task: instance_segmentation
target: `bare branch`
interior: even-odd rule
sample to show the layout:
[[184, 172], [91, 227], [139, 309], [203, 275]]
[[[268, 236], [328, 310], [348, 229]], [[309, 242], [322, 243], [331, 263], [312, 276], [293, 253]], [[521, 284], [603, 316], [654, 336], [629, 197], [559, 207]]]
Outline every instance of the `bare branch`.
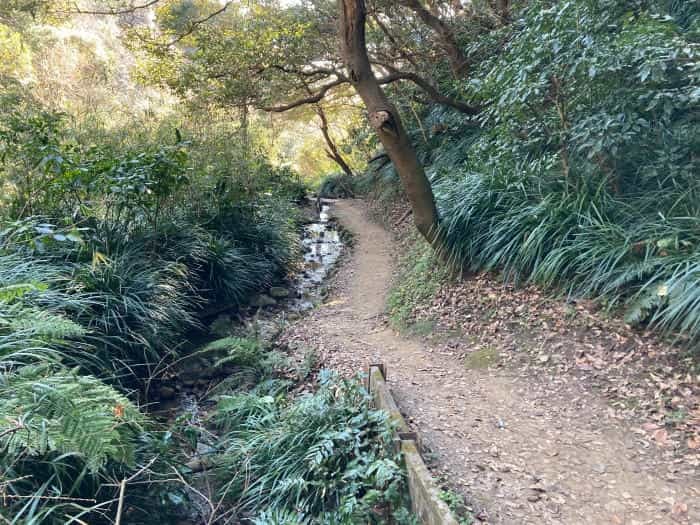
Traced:
[[317, 103], [324, 98], [328, 91], [338, 86], [349, 83], [349, 79], [345, 77], [340, 77], [333, 81], [322, 86], [314, 93], [308, 96], [289, 103], [277, 106], [258, 106], [258, 109], [268, 112], [277, 112], [279, 113], [287, 111], [303, 105]]
[[391, 33], [388, 28], [381, 20], [379, 16], [376, 12], [372, 12], [372, 17], [377, 25], [382, 31], [393, 46], [402, 58], [408, 62], [413, 66], [417, 68], [418, 67], [415, 61], [406, 50], [403, 49], [403, 48], [396, 39]]
[[459, 45], [455, 37], [453, 30], [442, 20], [423, 5], [420, 0], [398, 0], [399, 4], [412, 10], [420, 20], [437, 34], [444, 49], [448, 56], [452, 70], [458, 76], [464, 76], [468, 65], [468, 60]]
[[99, 15], [110, 16], [128, 14], [151, 7], [159, 3], [162, 0], [151, 0], [143, 4], [137, 5], [133, 5], [127, 8], [113, 8], [101, 10], [81, 9], [76, 2], [74, 9], [66, 11], [54, 11], [59, 14], [82, 14]]
[[412, 72], [401, 71], [388, 64], [381, 63], [380, 65], [390, 73], [377, 79], [379, 83], [383, 85], [395, 82], [401, 80], [407, 80], [413, 83], [423, 90], [431, 99], [440, 104], [448, 106], [458, 110], [463, 113], [470, 115], [475, 115], [479, 113], [481, 109], [440, 93], [438, 89], [428, 80]]
[[[380, 85], [387, 85], [398, 81], [405, 80], [412, 82], [420, 88], [435, 102], [451, 107], [469, 115], [477, 115], [481, 109], [442, 94], [432, 83], [415, 73], [398, 70], [389, 64], [373, 62], [383, 67], [389, 73], [376, 79]], [[307, 71], [307, 74], [331, 73], [337, 76], [337, 79], [322, 86], [307, 96], [286, 104], [275, 106], [258, 106], [262, 111], [282, 113], [303, 105], [319, 103], [331, 89], [350, 82], [349, 78], [334, 70], [321, 68]], [[299, 74], [299, 72], [279, 66], [274, 67], [289, 73]]]
[[233, 2], [233, 0], [229, 0], [219, 9], [200, 19], [190, 22], [188, 29], [184, 32], [162, 46], [169, 47], [178, 43], [188, 36], [195, 32], [198, 27], [208, 22], [219, 15], [225, 12]]

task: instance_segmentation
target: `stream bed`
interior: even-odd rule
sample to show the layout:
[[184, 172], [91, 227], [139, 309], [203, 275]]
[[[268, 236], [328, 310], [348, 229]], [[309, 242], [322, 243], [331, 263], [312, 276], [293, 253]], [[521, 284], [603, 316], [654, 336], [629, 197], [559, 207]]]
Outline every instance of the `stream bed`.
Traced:
[[[214, 452], [214, 441], [206, 438], [206, 417], [215, 404], [216, 394], [226, 392], [229, 381], [241, 372], [226, 364], [217, 366], [217, 353], [202, 352], [202, 348], [214, 341], [229, 337], [255, 337], [265, 347], [271, 347], [290, 320], [303, 316], [304, 312], [314, 308], [324, 298], [323, 285], [344, 251], [345, 245], [337, 222], [332, 215], [333, 201], [315, 201], [313, 208], [305, 208], [309, 220], [301, 228], [299, 241], [303, 256], [294, 272], [285, 283], [270, 287], [252, 298], [249, 306], [238, 308], [224, 308], [208, 317], [204, 331], [189, 337], [183, 348], [183, 354], [168, 370], [157, 378], [149, 388], [154, 402], [152, 413], [163, 420], [187, 422], [191, 427], [203, 429], [195, 449], [185, 452], [188, 467], [195, 473], [206, 469], [207, 458]], [[188, 491], [191, 499], [188, 521], [194, 523], [207, 513], [205, 501], [197, 491]]]
[[331, 213], [332, 201], [320, 201], [320, 208], [317, 221], [305, 225], [302, 236], [302, 245], [304, 253], [303, 267], [295, 279], [295, 293], [289, 308], [298, 311], [308, 310], [313, 307], [319, 296], [319, 288], [340, 257], [344, 248], [337, 222], [333, 219]]
[[204, 333], [192, 336], [185, 345], [191, 350], [184, 351], [179, 363], [153, 382], [151, 393], [157, 400], [157, 408], [153, 411], [162, 415], [167, 419], [172, 419], [185, 415], [188, 419], [197, 418], [200, 412], [206, 412], [207, 399], [218, 384], [225, 381], [232, 372], [227, 366], [215, 367], [210, 356], [200, 354], [197, 349], [214, 340], [230, 336], [249, 336], [253, 334], [265, 345], [271, 344], [283, 330], [287, 322], [300, 316], [317, 305], [323, 298], [323, 284], [343, 253], [345, 247], [338, 223], [332, 216], [333, 200], [317, 201], [312, 209], [306, 208], [310, 220], [300, 230], [300, 243], [303, 255], [297, 268], [285, 285], [274, 286], [252, 298], [250, 306], [238, 309], [224, 310], [209, 319]]

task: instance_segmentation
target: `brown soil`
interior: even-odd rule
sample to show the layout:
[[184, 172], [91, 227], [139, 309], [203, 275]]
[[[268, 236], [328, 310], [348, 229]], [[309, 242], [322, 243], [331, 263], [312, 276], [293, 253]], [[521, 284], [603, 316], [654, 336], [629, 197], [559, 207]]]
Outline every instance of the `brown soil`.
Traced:
[[[338, 201], [334, 206], [333, 214], [354, 234], [355, 248], [333, 280], [331, 293], [325, 304], [290, 327], [282, 340], [300, 354], [313, 347], [319, 352], [323, 366], [351, 374], [365, 370], [372, 363], [386, 363], [390, 386], [408, 421], [419, 431], [426, 458], [450, 487], [464, 494], [478, 520], [494, 524], [641, 524], [700, 523], [700, 463], [690, 437], [686, 448], [669, 447], [670, 438], [660, 425], [635, 418], [636, 413], [620, 411], [594, 382], [558, 366], [531, 366], [525, 359], [502, 360], [501, 347], [477, 346], [481, 330], [490, 331], [489, 325], [474, 323], [449, 342], [405, 337], [386, 326], [385, 299], [401, 247], [389, 232], [367, 218], [364, 204], [359, 201]], [[545, 342], [534, 359], [537, 365], [547, 365], [551, 357], [566, 341], [535, 337], [528, 340]], [[522, 330], [499, 329], [509, 346], [520, 344]]]

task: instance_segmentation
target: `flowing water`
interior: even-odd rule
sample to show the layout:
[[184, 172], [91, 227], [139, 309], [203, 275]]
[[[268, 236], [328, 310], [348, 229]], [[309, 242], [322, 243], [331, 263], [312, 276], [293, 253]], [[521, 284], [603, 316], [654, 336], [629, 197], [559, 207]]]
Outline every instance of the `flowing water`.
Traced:
[[296, 297], [291, 301], [290, 309], [300, 311], [312, 308], [319, 297], [319, 290], [320, 286], [343, 252], [343, 245], [337, 223], [331, 216], [332, 201], [321, 201], [321, 207], [318, 220], [305, 226], [302, 237], [302, 242], [304, 253], [304, 258], [302, 270], [295, 281]]
[[[332, 201], [321, 201], [316, 218], [304, 226], [300, 239], [304, 255], [299, 268], [287, 286], [288, 297], [272, 301], [273, 308], [257, 308], [244, 310], [240, 316], [234, 316], [225, 310], [209, 326], [211, 333], [197, 336], [189, 342], [192, 349], [203, 345], [217, 337], [222, 337], [252, 330], [261, 339], [270, 342], [277, 336], [286, 319], [290, 318], [292, 313], [299, 317], [305, 311], [312, 309], [323, 297], [322, 284], [342, 254], [344, 247], [337, 222], [332, 217]], [[171, 417], [177, 414], [199, 414], [198, 400], [204, 399], [210, 388], [227, 376], [224, 368], [212, 372], [212, 365], [206, 357], [196, 355], [192, 358], [182, 358], [182, 363], [154, 381], [154, 390], [162, 410]]]

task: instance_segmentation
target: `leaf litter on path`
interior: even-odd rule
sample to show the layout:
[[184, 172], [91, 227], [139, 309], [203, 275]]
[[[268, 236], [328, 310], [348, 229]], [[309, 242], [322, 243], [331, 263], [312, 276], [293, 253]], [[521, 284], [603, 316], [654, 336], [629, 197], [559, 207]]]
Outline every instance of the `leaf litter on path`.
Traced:
[[[476, 519], [484, 523], [505, 524], [700, 523], [699, 440], [698, 377], [690, 372], [682, 352], [649, 334], [637, 332], [598, 311], [593, 303], [556, 300], [530, 286], [519, 288], [504, 285], [493, 275], [479, 275], [443, 286], [429, 303], [412, 313], [414, 319], [434, 322], [433, 333], [420, 339], [401, 336], [388, 326], [382, 315], [387, 285], [395, 269], [392, 255], [401, 251], [389, 233], [366, 218], [364, 206], [355, 200], [337, 203], [339, 220], [356, 235], [354, 253], [336, 274], [326, 303], [289, 328], [281, 340], [297, 356], [312, 347], [318, 350], [323, 364], [349, 375], [366, 370], [369, 363], [386, 363], [390, 385], [410, 425], [417, 429], [434, 473], [450, 487], [464, 493]], [[464, 367], [466, 357], [482, 350], [489, 358], [484, 366]]]

